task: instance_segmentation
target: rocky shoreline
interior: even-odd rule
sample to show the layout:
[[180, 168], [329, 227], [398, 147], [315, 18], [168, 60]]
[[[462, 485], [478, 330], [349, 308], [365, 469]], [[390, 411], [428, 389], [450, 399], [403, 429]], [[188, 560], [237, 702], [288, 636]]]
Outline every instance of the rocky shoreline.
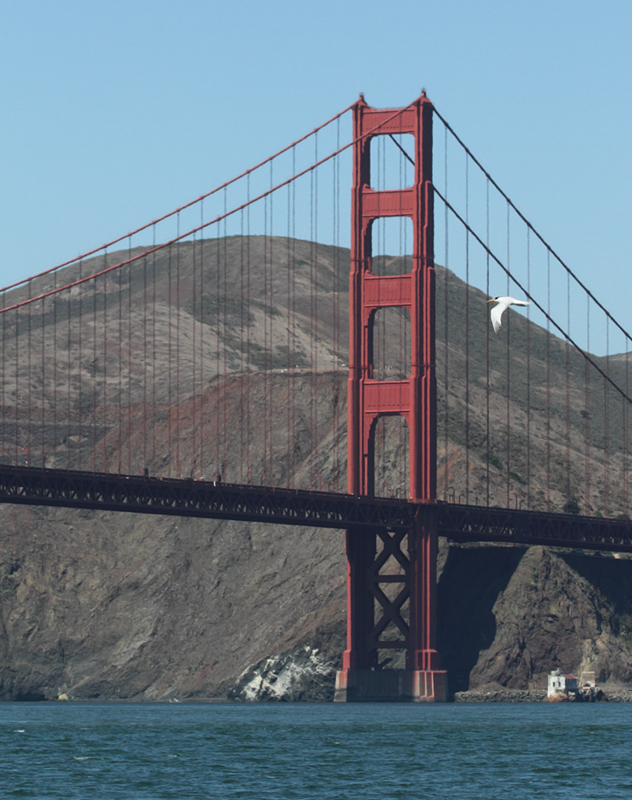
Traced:
[[[547, 702], [547, 690], [494, 689], [488, 690], [471, 690], [454, 693], [454, 703], [492, 703], [496, 702], [515, 703]], [[593, 699], [581, 698], [578, 702], [599, 702], [628, 703], [632, 702], [632, 689], [622, 688], [610, 688], [603, 690], [599, 689]], [[574, 702], [566, 698], [557, 702]]]
[[547, 694], [546, 690], [529, 690], [509, 689], [507, 690], [497, 689], [491, 690], [472, 690], [456, 692], [454, 695], [454, 702], [459, 703], [478, 703], [509, 702], [513, 703], [522, 702], [544, 702]]
[[621, 703], [627, 703], [632, 702], [632, 689], [621, 688], [623, 689], [608, 689], [604, 691], [604, 700], [608, 702]]

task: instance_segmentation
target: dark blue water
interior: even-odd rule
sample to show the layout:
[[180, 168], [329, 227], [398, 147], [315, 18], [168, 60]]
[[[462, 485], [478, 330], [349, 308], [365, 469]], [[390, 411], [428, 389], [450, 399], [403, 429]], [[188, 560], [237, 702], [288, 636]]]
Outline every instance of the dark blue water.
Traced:
[[430, 706], [394, 705], [211, 704], [179, 705], [0, 703], [0, 798], [152, 799], [233, 798], [328, 800], [454, 799], [515, 800], [526, 798], [600, 800], [632, 797], [632, 705], [587, 705], [507, 704]]

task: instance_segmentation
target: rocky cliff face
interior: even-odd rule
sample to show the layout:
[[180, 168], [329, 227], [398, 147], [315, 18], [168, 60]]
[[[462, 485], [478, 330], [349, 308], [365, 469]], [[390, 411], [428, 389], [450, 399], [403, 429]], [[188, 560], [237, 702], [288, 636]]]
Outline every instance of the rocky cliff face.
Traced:
[[623, 683], [632, 679], [632, 652], [629, 624], [632, 601], [632, 561], [597, 555], [568, 554], [541, 547], [458, 547], [452, 546], [439, 585], [439, 645], [453, 692], [493, 683], [515, 689], [546, 688], [546, 675], [555, 667], [579, 675], [584, 671], [595, 671], [599, 682]]
[[[622, 557], [557, 552], [541, 547], [450, 545], [443, 540], [439, 586], [439, 646], [451, 693], [493, 688], [496, 699], [502, 699], [504, 690], [523, 690], [522, 699], [533, 699], [546, 689], [548, 672], [556, 668], [581, 676], [581, 672], [595, 672], [598, 682], [614, 689], [632, 681], [632, 561]], [[323, 641], [322, 635], [314, 635], [311, 645], [298, 646], [274, 658], [264, 659], [245, 672], [232, 689], [231, 698], [245, 700], [270, 700], [333, 699], [334, 670], [340, 666], [340, 642], [343, 628], [340, 620], [337, 639]], [[525, 690], [541, 690], [529, 695]]]
[[36, 697], [56, 698], [62, 691], [72, 698], [134, 698], [151, 700], [223, 696], [244, 669], [263, 658], [308, 640], [318, 629], [341, 621], [344, 605], [344, 560], [342, 535], [332, 532], [143, 516], [33, 508], [3, 509], [0, 544], [0, 698], [13, 699]]
[[[152, 700], [223, 697], [283, 700], [330, 699], [344, 644], [345, 619], [343, 535], [339, 532], [141, 516], [50, 509], [5, 507], [2, 512], [0, 592], [0, 695], [3, 699], [55, 698], [63, 692], [76, 699], [121, 698]], [[632, 680], [632, 561], [603, 556], [557, 553], [544, 548], [444, 546], [445, 565], [439, 580], [439, 646], [453, 692], [492, 684], [516, 689], [541, 688], [547, 672], [556, 667], [569, 672], [595, 671], [600, 682], [625, 683]]]
[[[345, 564], [343, 532], [176, 518], [13, 506], [0, 507], [0, 699], [54, 698], [58, 697], [156, 700], [225, 697], [240, 699], [327, 699], [333, 695], [333, 677], [345, 645]], [[539, 548], [457, 546], [442, 543], [439, 584], [439, 646], [453, 692], [491, 684], [519, 689], [541, 683], [549, 669], [596, 670], [601, 681], [626, 682], [632, 679], [632, 562], [624, 559], [559, 553]], [[470, 429], [463, 428], [463, 325], [455, 321], [448, 341], [438, 343], [438, 358], [450, 356], [450, 391], [440, 397], [439, 486], [474, 499], [489, 471], [492, 497], [505, 498], [507, 474], [513, 498], [530, 496], [561, 511], [571, 476], [556, 467], [544, 484], [542, 440], [532, 446], [530, 468], [519, 443], [527, 412], [534, 430], [547, 424], [553, 433], [552, 453], [580, 447], [582, 393], [576, 388], [553, 409], [534, 399], [526, 409], [520, 385], [511, 390], [510, 413], [517, 432], [511, 443], [512, 464], [500, 463], [509, 446], [498, 437], [489, 446], [480, 398], [485, 376], [483, 344], [471, 349]], [[317, 474], [323, 485], [338, 485], [344, 476], [344, 368], [292, 375], [297, 447], [292, 453], [293, 475], [298, 485]], [[155, 469], [176, 471], [174, 456], [168, 447], [166, 397], [160, 397], [146, 428], [131, 423], [131, 413], [118, 428], [109, 417], [85, 439], [53, 443], [59, 467], [106, 457], [110, 468], [132, 463], [142, 450], [144, 430], [153, 430]], [[77, 361], [61, 347], [59, 380], [73, 369], [82, 370], [81, 382], [68, 379], [61, 389], [73, 414], [84, 405], [78, 385], [90, 401], [85, 412], [97, 419], [101, 394], [127, 397], [137, 415], [147, 392], [135, 377], [133, 360], [117, 363], [117, 380], [109, 384], [104, 365]], [[191, 295], [183, 291], [177, 316], [163, 308], [152, 315], [152, 346], [166, 342], [166, 325], [195, 316], [196, 330], [213, 339], [230, 371], [223, 392], [230, 397], [230, 379], [245, 381], [239, 338], [230, 335], [228, 318], [222, 339], [207, 321], [218, 303], [191, 305]], [[180, 352], [182, 384], [174, 396], [170, 415], [178, 417], [178, 469], [189, 475], [201, 466], [194, 453], [199, 446], [187, 406], [195, 372], [186, 365], [191, 342], [184, 340]], [[260, 383], [288, 382], [282, 365], [286, 339], [272, 340], [271, 358], [252, 361], [247, 378], [253, 403], [247, 413], [252, 432], [261, 428]], [[376, 485], [401, 491], [406, 437], [381, 436]], [[275, 469], [283, 482], [289, 461], [275, 456], [275, 430], [269, 428], [267, 449], [255, 436], [248, 445], [253, 472]], [[385, 326], [379, 363], [386, 377], [399, 369], [392, 346], [406, 320], [396, 317]], [[307, 359], [311, 347], [304, 333], [306, 271], [296, 289], [296, 350], [291, 356]], [[458, 321], [463, 286], [440, 271], [438, 309], [452, 308], [452, 319]], [[321, 365], [342, 359], [328, 335], [328, 312], [336, 306], [330, 295], [320, 303], [324, 320], [317, 352]], [[490, 414], [506, 418], [508, 405], [502, 376], [493, 372]], [[262, 303], [253, 306], [250, 328], [254, 343], [266, 330]], [[42, 425], [41, 441], [33, 439], [31, 454], [51, 452], [55, 430]], [[59, 318], [74, 336], [81, 322], [82, 309], [69, 306]], [[143, 332], [142, 293], [129, 304], [130, 325]], [[484, 297], [472, 290], [470, 316], [487, 325]], [[532, 331], [533, 373], [541, 372], [542, 331]], [[323, 274], [346, 257], [325, 248], [319, 252]], [[26, 385], [25, 362], [15, 360], [15, 375], [6, 372], [3, 379]], [[9, 386], [3, 395], [17, 421], [21, 396]], [[604, 462], [595, 433], [590, 454], [597, 476]], [[228, 470], [236, 426], [222, 432]], [[211, 379], [197, 392], [211, 404], [218, 389]], [[42, 383], [43, 418], [56, 390]], [[34, 324], [32, 336], [42, 364], [45, 341]], [[620, 455], [610, 452], [609, 470], [614, 482]], [[176, 300], [161, 287], [158, 269], [155, 296]], [[296, 249], [304, 267], [310, 251], [304, 243]], [[282, 307], [272, 313], [280, 331], [286, 312]], [[599, 486], [595, 478], [590, 502], [598, 502]], [[567, 358], [562, 346], [550, 345], [561, 360]], [[512, 355], [518, 367], [523, 357], [517, 345]], [[326, 418], [334, 397], [337, 418]], [[116, 362], [111, 331], [109, 358]], [[310, 424], [320, 414], [318, 433]], [[135, 282], [127, 275], [131, 299]], [[158, 373], [169, 365], [157, 362]]]

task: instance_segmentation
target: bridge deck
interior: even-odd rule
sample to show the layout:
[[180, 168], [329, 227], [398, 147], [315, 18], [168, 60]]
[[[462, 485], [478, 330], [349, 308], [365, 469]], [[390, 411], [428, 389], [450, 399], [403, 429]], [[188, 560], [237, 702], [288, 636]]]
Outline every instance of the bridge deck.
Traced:
[[436, 514], [439, 534], [461, 542], [472, 541], [504, 542], [632, 552], [632, 526], [631, 521], [445, 503], [417, 504], [402, 500], [362, 497], [348, 495], [176, 479], [79, 472], [0, 465], [0, 502], [221, 519], [226, 519], [344, 529], [355, 526], [378, 527], [400, 530], [410, 527], [416, 515], [423, 511]]

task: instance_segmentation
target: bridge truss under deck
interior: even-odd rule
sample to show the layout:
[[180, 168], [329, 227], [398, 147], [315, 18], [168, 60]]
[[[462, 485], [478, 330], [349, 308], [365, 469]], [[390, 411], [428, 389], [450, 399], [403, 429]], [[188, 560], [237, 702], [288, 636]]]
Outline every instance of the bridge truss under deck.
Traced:
[[230, 484], [216, 484], [212, 482], [92, 473], [0, 465], [0, 503], [21, 504], [257, 522], [340, 529], [385, 530], [396, 533], [410, 530], [420, 513], [435, 515], [438, 535], [460, 542], [501, 542], [529, 545], [544, 545], [616, 552], [632, 552], [632, 525], [631, 521], [478, 506], [441, 503], [415, 503], [407, 501]]

